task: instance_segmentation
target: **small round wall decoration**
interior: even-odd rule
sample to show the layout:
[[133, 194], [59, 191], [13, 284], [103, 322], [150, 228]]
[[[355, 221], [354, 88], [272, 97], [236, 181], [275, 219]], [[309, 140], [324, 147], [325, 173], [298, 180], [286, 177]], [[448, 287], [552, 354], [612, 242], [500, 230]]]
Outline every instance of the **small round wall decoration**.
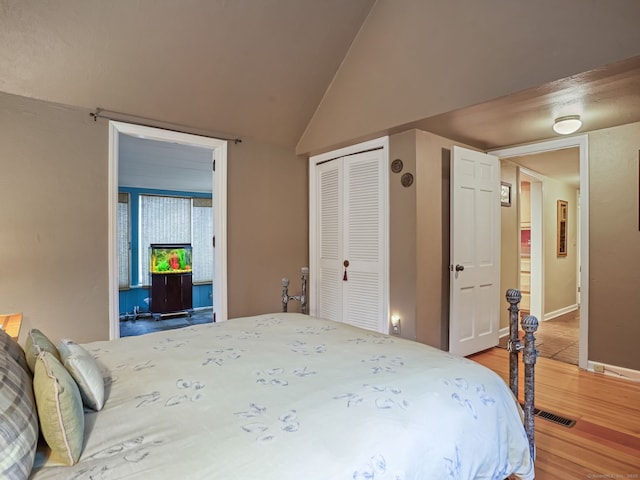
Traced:
[[408, 187], [412, 185], [414, 180], [414, 176], [410, 173], [406, 173], [402, 175], [401, 179], [401, 183], [404, 187]]
[[392, 161], [391, 165], [391, 169], [393, 173], [398, 173], [402, 171], [403, 167], [403, 163], [401, 159], [396, 159]]

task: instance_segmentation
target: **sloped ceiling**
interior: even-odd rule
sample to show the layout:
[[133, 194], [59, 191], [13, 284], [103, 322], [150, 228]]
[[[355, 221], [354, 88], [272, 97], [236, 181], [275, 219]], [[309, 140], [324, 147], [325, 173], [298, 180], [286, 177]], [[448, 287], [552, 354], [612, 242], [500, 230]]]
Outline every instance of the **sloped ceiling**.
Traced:
[[276, 145], [293, 146], [297, 143], [372, 5], [374, 0], [60, 0], [50, 2], [14, 0], [0, 0], [0, 91], [88, 109], [101, 108], [230, 136], [248, 137]]
[[247, 138], [291, 148], [302, 154], [314, 153], [375, 136], [417, 127], [485, 149], [550, 138], [552, 117], [579, 107], [586, 123], [582, 131], [640, 121], [640, 2], [636, 0], [539, 0], [531, 3], [508, 0], [219, 0], [67, 0], [45, 1], [0, 0], [0, 91], [93, 110], [97, 107], [223, 136]]
[[402, 1], [378, 0], [371, 11], [297, 147], [299, 153], [318, 152], [370, 137], [410, 128], [422, 128], [482, 148], [490, 149], [552, 137], [551, 125], [557, 116], [582, 114], [586, 123], [582, 131], [637, 121], [640, 117], [640, 31], [636, 23], [640, 15], [640, 2], [633, 0], [602, 2], [595, 0], [541, 0], [533, 2], [502, 0], [455, 0]]

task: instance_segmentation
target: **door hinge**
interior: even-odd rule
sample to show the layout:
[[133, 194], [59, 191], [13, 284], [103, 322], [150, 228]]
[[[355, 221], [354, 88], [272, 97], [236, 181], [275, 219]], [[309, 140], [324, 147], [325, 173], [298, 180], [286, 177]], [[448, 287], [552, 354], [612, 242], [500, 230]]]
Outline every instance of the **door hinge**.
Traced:
[[214, 235], [212, 238], [212, 245], [215, 249], [216, 240], [215, 242], [216, 237]]
[[216, 162], [214, 158], [213, 163], [213, 170], [215, 173], [215, 168]]

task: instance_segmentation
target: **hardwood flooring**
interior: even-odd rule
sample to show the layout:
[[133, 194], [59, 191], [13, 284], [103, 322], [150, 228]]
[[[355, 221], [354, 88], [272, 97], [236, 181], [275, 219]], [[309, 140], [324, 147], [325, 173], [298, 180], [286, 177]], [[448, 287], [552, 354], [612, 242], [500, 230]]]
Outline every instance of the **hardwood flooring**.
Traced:
[[[576, 420], [575, 426], [568, 428], [539, 417], [535, 418], [536, 466], [536, 480], [561, 479], [640, 479], [640, 383], [580, 370], [577, 366], [547, 358], [538, 358], [535, 371], [536, 407], [543, 410]], [[508, 352], [498, 347], [468, 357], [494, 370], [508, 383]], [[520, 401], [523, 401], [523, 368], [520, 368]]]

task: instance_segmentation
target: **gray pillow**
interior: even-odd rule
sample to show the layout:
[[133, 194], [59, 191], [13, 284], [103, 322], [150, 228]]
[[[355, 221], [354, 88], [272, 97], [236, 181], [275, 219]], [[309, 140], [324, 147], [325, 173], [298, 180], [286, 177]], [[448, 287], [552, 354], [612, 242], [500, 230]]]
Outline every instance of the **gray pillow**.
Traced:
[[30, 369], [34, 373], [36, 360], [40, 352], [45, 351], [50, 352], [57, 360], [61, 360], [56, 347], [39, 329], [31, 329], [27, 336], [25, 347], [26, 359]]
[[38, 420], [32, 387], [32, 379], [30, 371], [13, 358], [5, 349], [0, 349], [0, 479], [23, 480], [28, 478], [33, 467], [38, 438]]
[[104, 379], [95, 359], [88, 351], [81, 346], [68, 339], [62, 339], [58, 348], [63, 365], [71, 375], [78, 385], [83, 402], [85, 406], [96, 411], [101, 410], [104, 404]]

